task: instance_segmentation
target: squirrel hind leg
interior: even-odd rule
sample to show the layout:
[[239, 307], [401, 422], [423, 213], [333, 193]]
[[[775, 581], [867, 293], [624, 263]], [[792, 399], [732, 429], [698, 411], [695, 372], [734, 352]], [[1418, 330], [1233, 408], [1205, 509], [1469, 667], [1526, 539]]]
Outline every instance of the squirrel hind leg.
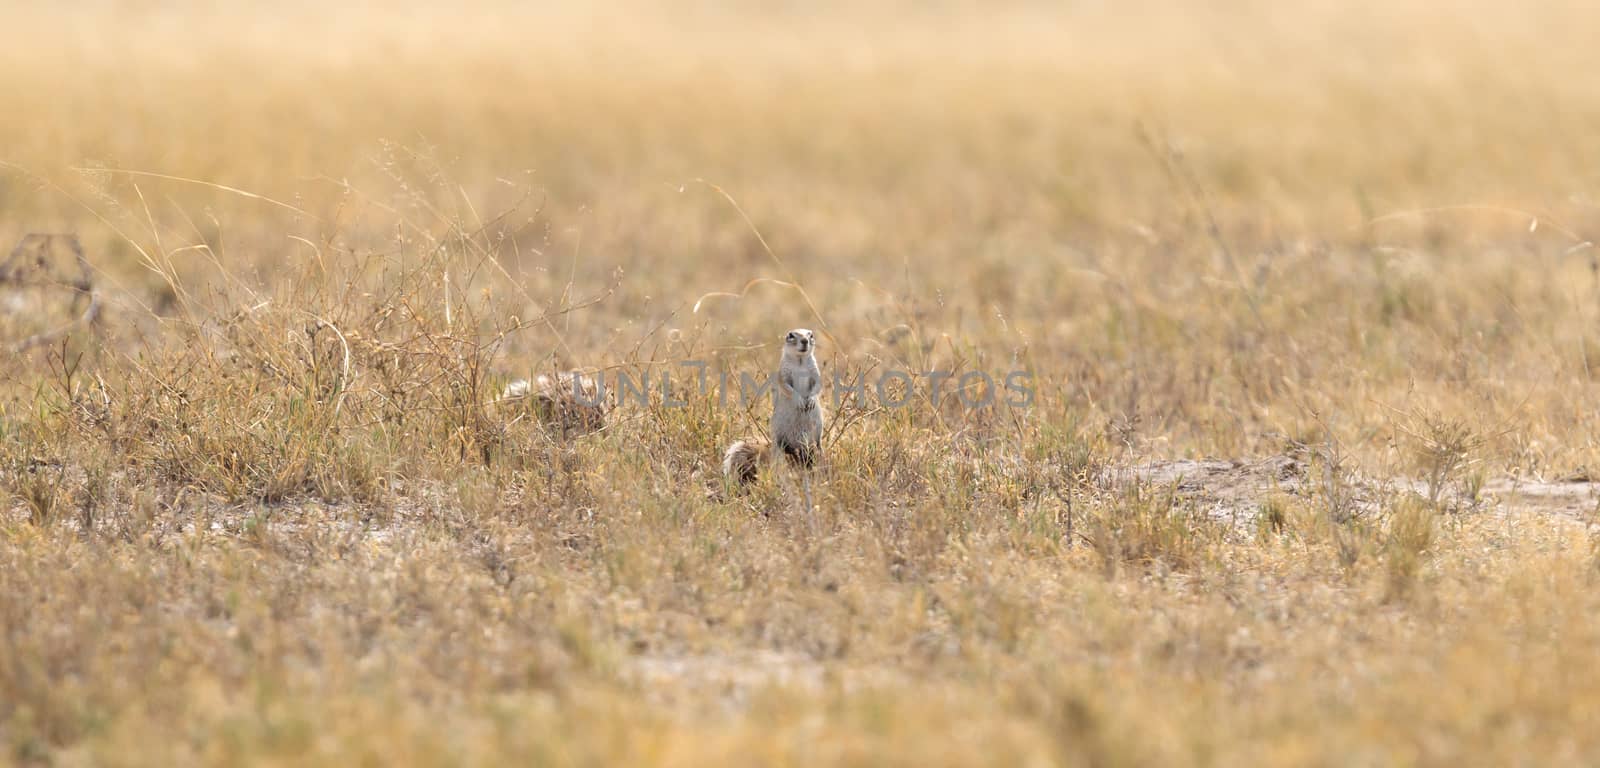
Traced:
[[808, 469], [814, 466], [818, 451], [816, 446], [808, 444], [799, 444], [784, 442], [781, 445], [784, 455], [793, 465]]

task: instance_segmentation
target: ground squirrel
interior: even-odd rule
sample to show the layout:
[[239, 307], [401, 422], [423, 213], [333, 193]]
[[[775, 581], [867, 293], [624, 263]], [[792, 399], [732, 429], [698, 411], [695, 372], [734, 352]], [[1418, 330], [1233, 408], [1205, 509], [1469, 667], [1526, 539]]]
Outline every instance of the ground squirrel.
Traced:
[[773, 413], [770, 424], [771, 443], [757, 440], [735, 441], [724, 454], [723, 474], [730, 481], [742, 485], [754, 480], [761, 465], [770, 459], [774, 445], [795, 465], [810, 469], [820, 452], [823, 427], [823, 417], [819, 402], [822, 381], [815, 355], [815, 334], [809, 329], [793, 329], [786, 334], [774, 395]]
[[576, 436], [596, 431], [604, 427], [609, 407], [603, 386], [597, 381], [575, 370], [558, 373], [554, 376], [540, 374], [533, 382], [523, 379], [512, 381], [502, 393], [501, 402], [510, 404], [515, 408], [527, 407], [541, 423], [558, 431], [564, 436]]

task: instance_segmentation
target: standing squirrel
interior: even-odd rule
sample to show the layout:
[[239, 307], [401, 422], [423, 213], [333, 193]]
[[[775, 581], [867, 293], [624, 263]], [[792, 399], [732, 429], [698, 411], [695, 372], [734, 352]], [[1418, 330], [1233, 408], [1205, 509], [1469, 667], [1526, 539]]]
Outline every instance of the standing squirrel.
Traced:
[[786, 334], [774, 395], [773, 413], [770, 423], [771, 444], [757, 440], [737, 440], [725, 451], [723, 462], [723, 474], [731, 482], [743, 485], [756, 479], [760, 465], [772, 459], [772, 449], [775, 445], [792, 464], [805, 468], [812, 467], [821, 449], [823, 418], [819, 402], [822, 380], [814, 352], [816, 344], [814, 332], [808, 329], [793, 329]]

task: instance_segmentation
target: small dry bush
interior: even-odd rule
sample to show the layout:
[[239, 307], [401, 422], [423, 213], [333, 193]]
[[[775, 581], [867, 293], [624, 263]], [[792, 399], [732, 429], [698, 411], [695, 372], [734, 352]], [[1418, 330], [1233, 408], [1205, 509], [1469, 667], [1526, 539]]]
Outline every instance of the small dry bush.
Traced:
[[1114, 573], [1119, 565], [1156, 566], [1179, 570], [1193, 569], [1204, 562], [1210, 541], [1215, 535], [1214, 524], [1191, 508], [1185, 508], [1171, 493], [1136, 484], [1093, 513], [1085, 534], [1088, 544], [1101, 559], [1108, 573]]
[[1411, 496], [1404, 496], [1390, 513], [1387, 535], [1383, 542], [1388, 594], [1392, 597], [1403, 598], [1413, 589], [1426, 562], [1429, 549], [1435, 540], [1435, 507], [1431, 502]]

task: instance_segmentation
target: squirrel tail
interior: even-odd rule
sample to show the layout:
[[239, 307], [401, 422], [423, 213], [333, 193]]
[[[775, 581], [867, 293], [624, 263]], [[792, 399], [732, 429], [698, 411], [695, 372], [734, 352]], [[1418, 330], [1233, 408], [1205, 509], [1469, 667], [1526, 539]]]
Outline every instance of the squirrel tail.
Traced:
[[755, 440], [738, 440], [731, 444], [724, 453], [722, 465], [723, 475], [729, 483], [742, 487], [752, 482], [757, 478], [761, 465], [766, 462], [770, 454], [770, 445], [763, 441]]

